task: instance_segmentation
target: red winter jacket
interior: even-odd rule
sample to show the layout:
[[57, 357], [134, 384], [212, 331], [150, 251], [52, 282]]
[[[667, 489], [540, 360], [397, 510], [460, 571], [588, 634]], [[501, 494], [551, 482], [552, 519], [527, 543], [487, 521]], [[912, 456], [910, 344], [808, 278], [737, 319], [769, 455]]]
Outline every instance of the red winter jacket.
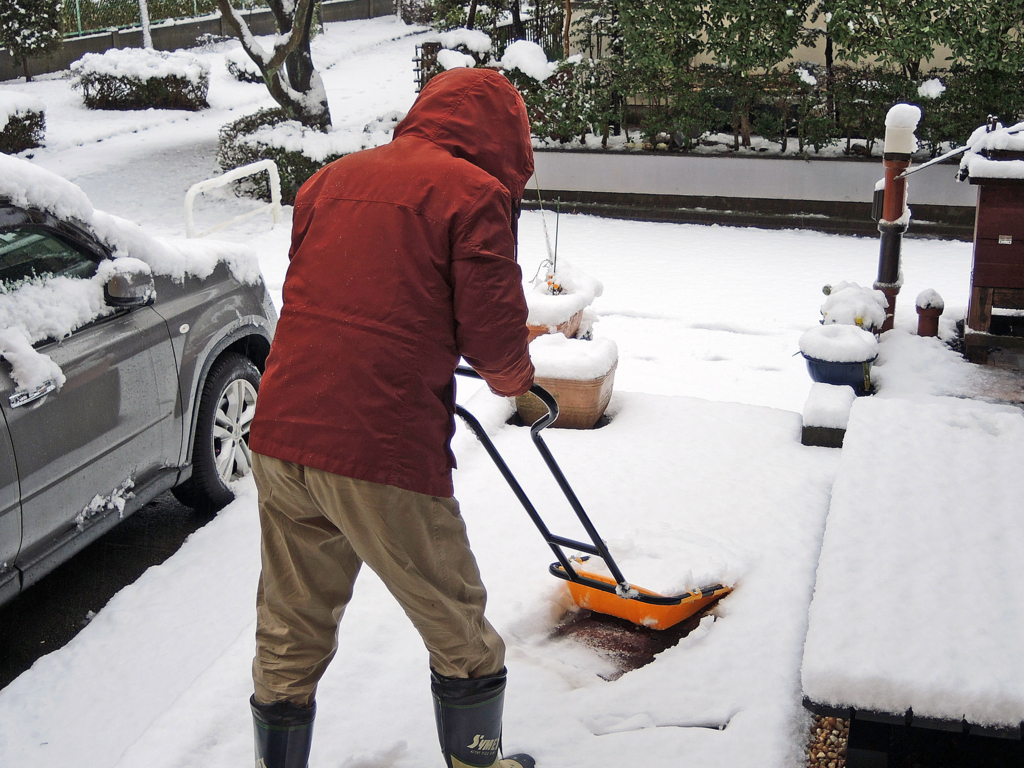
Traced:
[[426, 86], [388, 145], [347, 156], [323, 168], [299, 190], [294, 209], [290, 264], [283, 290], [283, 307], [260, 390], [249, 443], [256, 452], [342, 475], [436, 496], [452, 496], [450, 440], [454, 432], [454, 370], [461, 354], [499, 395], [518, 395], [532, 386], [534, 371], [528, 355], [525, 300], [515, 256], [514, 215], [534, 166], [526, 109], [516, 89], [496, 70], [459, 69], [439, 75]]

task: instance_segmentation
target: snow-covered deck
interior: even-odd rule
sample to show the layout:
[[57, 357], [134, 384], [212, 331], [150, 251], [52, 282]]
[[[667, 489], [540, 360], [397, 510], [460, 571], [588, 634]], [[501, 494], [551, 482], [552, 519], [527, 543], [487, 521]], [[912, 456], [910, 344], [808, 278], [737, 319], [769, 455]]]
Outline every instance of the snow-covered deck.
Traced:
[[901, 716], [912, 708], [913, 717], [1018, 730], [1024, 715], [1024, 517], [1021, 513], [1024, 496], [1024, 422], [1018, 409], [945, 398], [922, 402], [897, 399], [861, 398], [852, 409], [830, 507], [809, 620], [802, 671], [803, 691], [814, 703]]

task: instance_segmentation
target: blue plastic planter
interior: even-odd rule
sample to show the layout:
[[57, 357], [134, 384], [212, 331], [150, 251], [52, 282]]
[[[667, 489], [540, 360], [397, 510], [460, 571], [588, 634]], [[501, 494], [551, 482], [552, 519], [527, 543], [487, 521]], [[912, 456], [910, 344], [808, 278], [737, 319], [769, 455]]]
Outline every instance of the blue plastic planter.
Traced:
[[820, 360], [803, 355], [806, 361], [808, 372], [813, 381], [827, 384], [852, 386], [859, 396], [870, 390], [870, 367], [875, 358], [860, 362], [834, 362]]

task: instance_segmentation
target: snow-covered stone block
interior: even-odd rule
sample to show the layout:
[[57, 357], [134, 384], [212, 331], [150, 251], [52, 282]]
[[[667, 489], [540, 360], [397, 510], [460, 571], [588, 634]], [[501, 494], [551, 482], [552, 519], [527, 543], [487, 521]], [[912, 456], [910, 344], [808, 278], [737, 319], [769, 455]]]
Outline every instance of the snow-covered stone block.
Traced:
[[804, 406], [802, 418], [802, 444], [814, 446], [833, 447], [842, 447], [850, 412], [857, 395], [852, 387], [815, 382], [812, 386]]

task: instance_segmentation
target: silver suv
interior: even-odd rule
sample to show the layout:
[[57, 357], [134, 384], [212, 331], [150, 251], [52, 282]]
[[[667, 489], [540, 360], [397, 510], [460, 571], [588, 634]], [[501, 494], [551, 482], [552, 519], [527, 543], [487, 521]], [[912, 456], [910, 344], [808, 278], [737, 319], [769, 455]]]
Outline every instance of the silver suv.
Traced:
[[[120, 270], [106, 282], [100, 316], [60, 339], [42, 338], [32, 347], [57, 365], [64, 381], [49, 379], [29, 389], [18, 386], [10, 353], [0, 366], [0, 604], [7, 601], [168, 488], [183, 502], [205, 512], [215, 511], [234, 498], [228, 482], [249, 472], [248, 430], [277, 317], [261, 277], [250, 285], [235, 278], [227, 265], [220, 262], [207, 277], [166, 277], [143, 270], [136, 274]], [[10, 204], [0, 198], [0, 301], [29, 284], [54, 277], [93, 280], [113, 254], [82, 223]]]

